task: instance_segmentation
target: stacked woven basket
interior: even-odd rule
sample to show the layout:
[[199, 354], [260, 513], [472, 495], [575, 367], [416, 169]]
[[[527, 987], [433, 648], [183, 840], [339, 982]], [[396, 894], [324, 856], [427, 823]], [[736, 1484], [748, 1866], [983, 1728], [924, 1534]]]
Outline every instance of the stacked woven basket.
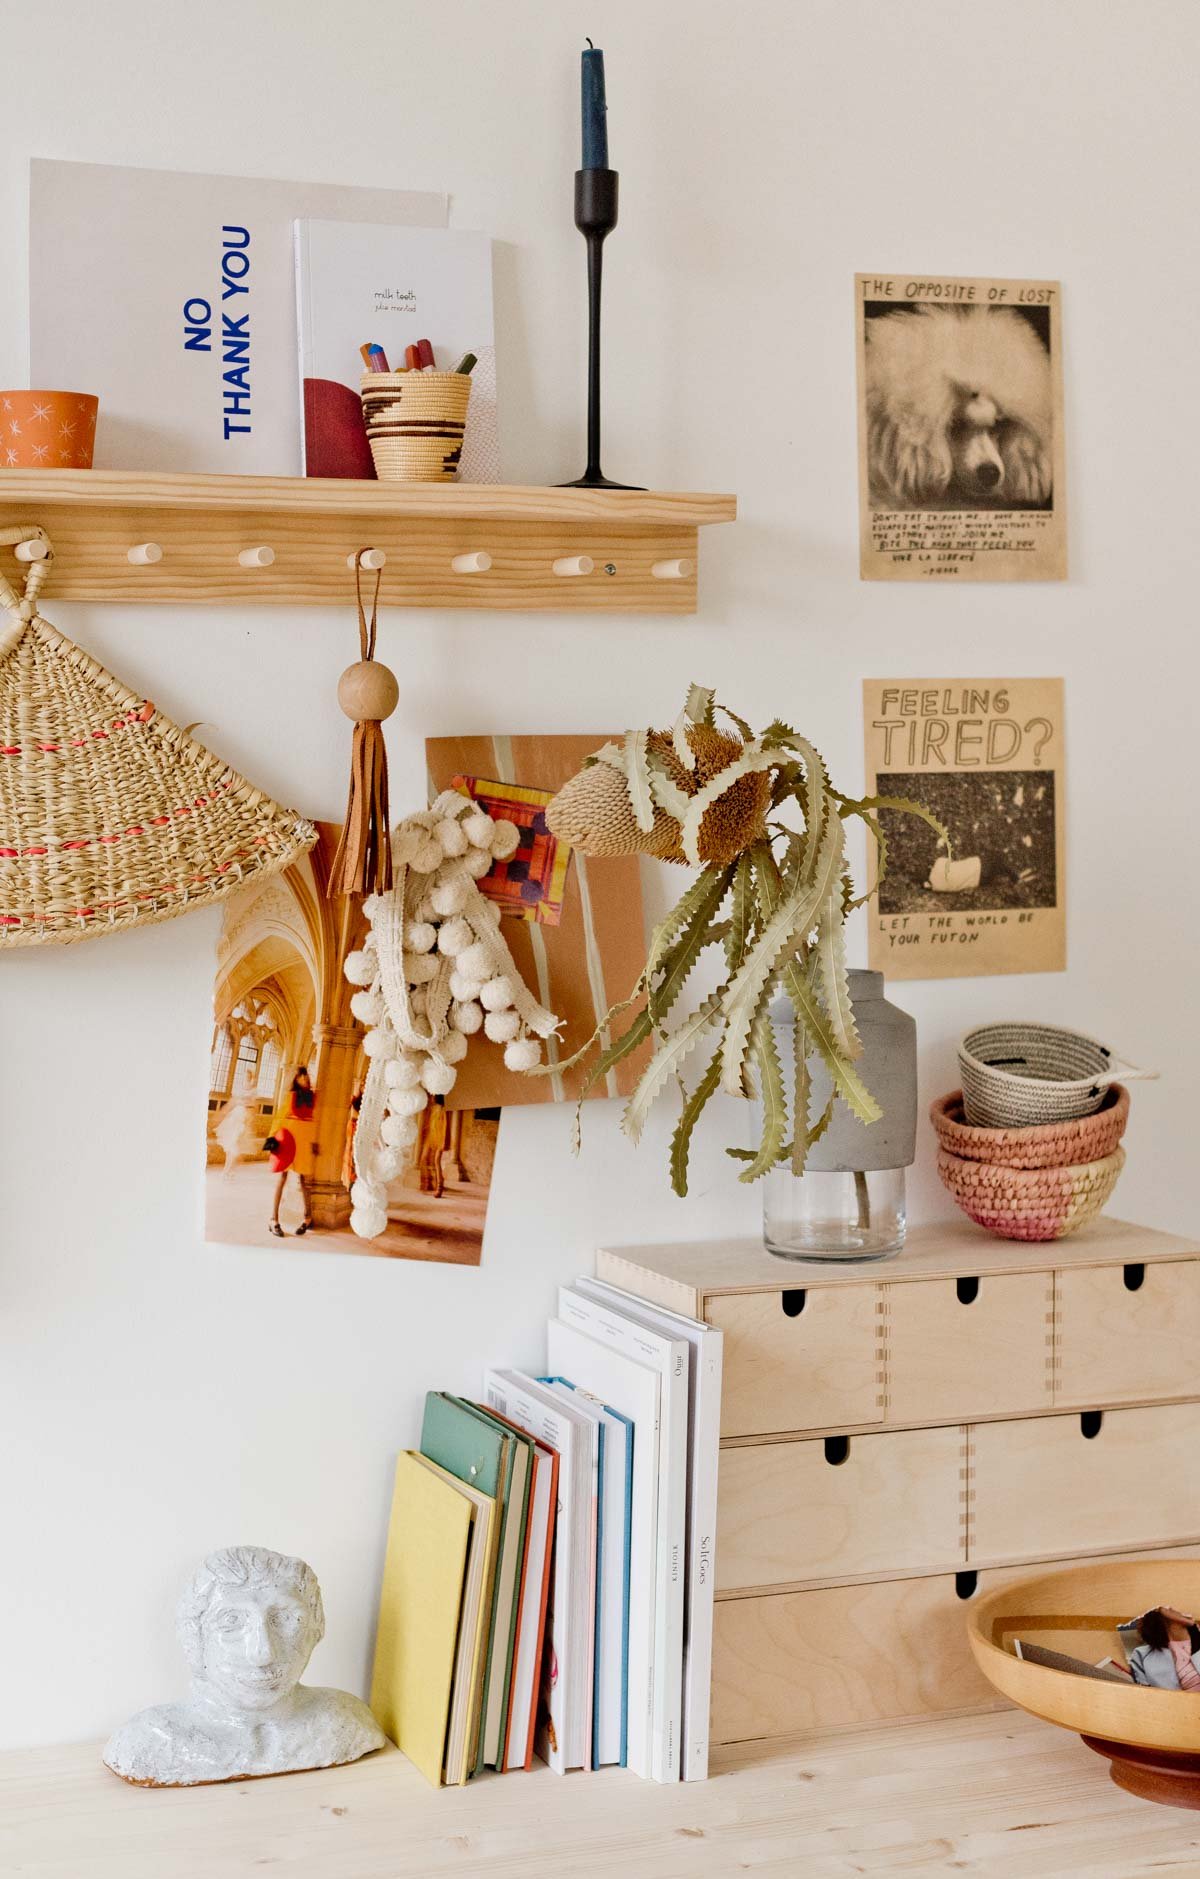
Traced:
[[[1076, 1230], [1104, 1209], [1126, 1161], [1122, 1141], [1129, 1114], [1129, 1092], [1113, 1078], [1119, 1064], [1107, 1047], [1075, 1033], [1044, 1025], [1007, 1024], [987, 1026], [965, 1037], [958, 1053], [964, 1086], [932, 1104], [931, 1116], [939, 1141], [938, 1171], [943, 1184], [969, 1218], [1001, 1237], [1030, 1241], [1054, 1241]], [[1119, 1065], [1125, 1075], [1144, 1075], [1132, 1066]]]

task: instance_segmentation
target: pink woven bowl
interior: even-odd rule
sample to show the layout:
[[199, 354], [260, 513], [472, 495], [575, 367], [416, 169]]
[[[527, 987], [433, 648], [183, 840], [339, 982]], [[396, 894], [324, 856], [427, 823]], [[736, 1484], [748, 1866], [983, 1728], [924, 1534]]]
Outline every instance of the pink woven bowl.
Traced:
[[1113, 1154], [1122, 1139], [1128, 1120], [1130, 1099], [1126, 1087], [1115, 1083], [1107, 1090], [1101, 1108], [1089, 1116], [1047, 1124], [1018, 1128], [975, 1127], [965, 1122], [962, 1090], [956, 1090], [934, 1101], [929, 1112], [942, 1149], [959, 1159], [998, 1164], [1015, 1169], [1058, 1168], [1102, 1160]]
[[1015, 1240], [1043, 1242], [1057, 1240], [1079, 1229], [1104, 1208], [1125, 1165], [1125, 1151], [1119, 1146], [1109, 1157], [1071, 1166], [1024, 1169], [999, 1164], [968, 1160], [940, 1150], [937, 1169], [944, 1186], [967, 1216], [997, 1236]]

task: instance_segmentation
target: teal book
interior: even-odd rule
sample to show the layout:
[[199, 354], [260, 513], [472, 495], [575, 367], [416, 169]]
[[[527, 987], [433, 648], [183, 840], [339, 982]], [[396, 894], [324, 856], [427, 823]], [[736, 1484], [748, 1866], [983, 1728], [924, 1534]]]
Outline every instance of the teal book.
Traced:
[[493, 1630], [494, 1668], [491, 1686], [485, 1697], [482, 1734], [482, 1764], [502, 1771], [512, 1697], [528, 1535], [530, 1496], [535, 1464], [536, 1442], [524, 1432], [513, 1428], [481, 1406], [465, 1402], [461, 1404], [510, 1444], [510, 1463], [497, 1556], [493, 1606], [495, 1620]]

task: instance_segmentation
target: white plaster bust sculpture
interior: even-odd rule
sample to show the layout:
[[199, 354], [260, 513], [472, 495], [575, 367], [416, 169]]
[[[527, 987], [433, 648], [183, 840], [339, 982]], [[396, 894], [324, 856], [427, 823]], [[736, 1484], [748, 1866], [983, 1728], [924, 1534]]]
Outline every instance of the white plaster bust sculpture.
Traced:
[[325, 1628], [319, 1581], [307, 1563], [263, 1548], [242, 1546], [209, 1554], [181, 1598], [176, 1629], [194, 1679], [188, 1700], [145, 1709], [120, 1728], [106, 1746], [102, 1760], [112, 1771], [133, 1784], [178, 1787], [348, 1763], [384, 1745], [385, 1737], [365, 1703], [348, 1692], [300, 1685], [299, 1680]]

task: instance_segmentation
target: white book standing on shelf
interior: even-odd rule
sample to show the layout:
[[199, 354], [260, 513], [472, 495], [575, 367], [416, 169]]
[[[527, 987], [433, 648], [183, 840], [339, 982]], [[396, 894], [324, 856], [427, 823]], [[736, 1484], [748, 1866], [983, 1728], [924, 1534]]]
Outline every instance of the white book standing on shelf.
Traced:
[[552, 1668], [543, 1682], [544, 1701], [538, 1721], [536, 1750], [555, 1773], [590, 1767], [595, 1589], [595, 1529], [594, 1426], [574, 1406], [537, 1381], [513, 1370], [488, 1370], [483, 1380], [485, 1402], [526, 1432], [559, 1453], [559, 1487], [545, 1660]]
[[686, 1582], [686, 1503], [688, 1464], [688, 1389], [690, 1348], [686, 1340], [631, 1321], [630, 1317], [569, 1287], [559, 1287], [559, 1318], [602, 1344], [655, 1371], [660, 1377], [659, 1478], [659, 1522], [656, 1568], [654, 1731], [660, 1763], [659, 1779], [679, 1779], [681, 1772], [683, 1694], [684, 1618]]
[[[366, 339], [380, 343], [392, 368], [403, 367], [407, 347], [426, 337], [432, 344], [438, 369], [450, 372], [466, 352], [475, 354], [458, 482], [493, 483], [500, 481], [492, 278], [492, 246], [487, 235], [478, 231], [299, 219], [295, 226], [296, 278], [302, 420], [305, 381], [331, 381], [358, 395], [362, 370], [359, 348]], [[294, 467], [304, 474], [308, 455], [308, 440]]]
[[[629, 1767], [660, 1782], [679, 1779], [679, 1728], [682, 1649], [682, 1551], [677, 1558], [675, 1575], [679, 1593], [678, 1642], [672, 1673], [670, 1639], [673, 1632], [671, 1546], [665, 1511], [672, 1497], [674, 1473], [660, 1419], [662, 1376], [655, 1367], [561, 1319], [550, 1320], [547, 1330], [548, 1367], [553, 1374], [565, 1376], [630, 1419], [634, 1425], [634, 1459], [630, 1621]], [[686, 1400], [678, 1467], [686, 1471]], [[679, 1494], [680, 1515], [684, 1507], [682, 1487]]]
[[593, 1767], [627, 1764], [627, 1743], [629, 1549], [632, 1506], [629, 1475], [632, 1467], [633, 1428], [630, 1420], [565, 1379], [548, 1379], [549, 1387], [561, 1392], [596, 1424], [600, 1435], [597, 1534], [597, 1581], [593, 1707]]
[[687, 1339], [691, 1347], [689, 1369], [689, 1462], [687, 1492], [687, 1580], [685, 1610], [682, 1773], [685, 1780], [704, 1779], [708, 1774], [718, 1473], [724, 1333], [714, 1327], [643, 1300], [604, 1280], [577, 1279], [576, 1290], [605, 1304], [646, 1327]]

